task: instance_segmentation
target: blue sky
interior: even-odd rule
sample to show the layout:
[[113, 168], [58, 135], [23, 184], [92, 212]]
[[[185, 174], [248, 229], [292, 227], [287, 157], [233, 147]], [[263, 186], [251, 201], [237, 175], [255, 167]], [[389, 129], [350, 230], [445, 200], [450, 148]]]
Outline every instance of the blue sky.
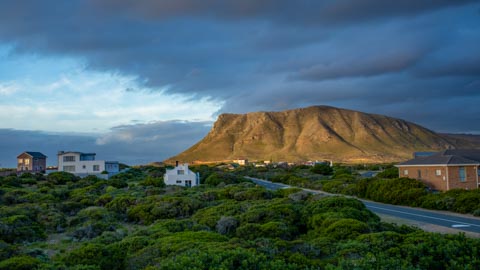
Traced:
[[15, 156], [25, 150], [45, 152], [54, 166], [56, 150], [95, 151], [99, 157], [134, 164], [162, 160], [186, 149], [205, 136], [219, 112], [244, 113], [254, 111], [274, 111], [314, 105], [329, 105], [402, 118], [441, 132], [469, 133], [480, 134], [480, 50], [480, 1], [382, 1], [378, 0], [298, 1], [222, 1], [210, 0], [146, 1], [141, 3], [131, 0], [14, 1], [6, 0], [0, 4], [0, 167], [14, 166]]

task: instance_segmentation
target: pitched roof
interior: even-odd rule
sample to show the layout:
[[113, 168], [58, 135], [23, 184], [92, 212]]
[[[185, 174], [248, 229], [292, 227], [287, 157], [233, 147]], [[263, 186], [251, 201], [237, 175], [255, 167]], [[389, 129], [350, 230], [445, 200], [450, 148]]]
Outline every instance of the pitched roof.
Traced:
[[23, 152], [29, 155], [34, 158], [46, 158], [48, 157], [43, 154], [39, 152], [35, 152], [25, 151], [27, 152]]
[[442, 151], [430, 156], [420, 157], [415, 158], [399, 164], [396, 166], [419, 165], [476, 165], [480, 165], [480, 150], [468, 149], [452, 149], [448, 150]]

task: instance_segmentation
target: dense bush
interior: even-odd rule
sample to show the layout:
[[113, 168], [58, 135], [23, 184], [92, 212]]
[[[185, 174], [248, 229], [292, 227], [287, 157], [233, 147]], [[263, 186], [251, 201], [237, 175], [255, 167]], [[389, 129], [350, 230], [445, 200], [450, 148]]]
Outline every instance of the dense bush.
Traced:
[[[20, 185], [3, 185], [0, 189], [0, 269], [230, 269], [476, 269], [480, 268], [478, 256], [480, 241], [460, 235], [455, 236], [425, 233], [411, 227], [383, 223], [358, 200], [341, 197], [325, 197], [309, 194], [298, 189], [266, 190], [240, 178], [240, 184], [232, 184], [229, 173], [220, 173], [211, 167], [202, 168], [219, 179], [216, 185], [204, 185], [194, 188], [141, 185], [140, 182], [161, 178], [162, 169], [143, 167], [130, 169], [129, 173], [110, 180], [104, 180], [94, 177], [66, 180], [40, 180], [37, 184], [21, 183], [23, 178], [11, 177], [10, 184], [18, 181]], [[410, 180], [400, 180], [398, 184], [380, 179], [352, 180], [299, 177], [310, 169], [298, 167], [291, 171], [297, 175], [286, 175], [285, 180], [306, 185], [318, 185], [343, 193], [355, 191], [365, 196], [377, 196], [381, 189], [391, 200], [399, 198], [398, 190], [414, 190], [413, 194], [401, 194], [400, 199], [420, 203], [412, 198], [421, 187]], [[478, 206], [477, 193], [457, 190], [438, 195], [430, 194], [421, 197], [424, 204], [460, 211], [470, 211]], [[344, 172], [338, 175], [352, 175]]]
[[0, 239], [8, 243], [20, 243], [25, 241], [29, 242], [46, 239], [46, 235], [44, 229], [39, 223], [35, 221], [24, 215], [13, 215], [6, 217], [0, 218]]
[[421, 205], [421, 201], [423, 196], [427, 195], [427, 187], [421, 182], [417, 180], [408, 178], [400, 178], [396, 179], [380, 179], [375, 181], [371, 181], [367, 187], [364, 197], [375, 201], [393, 204], [405, 204], [413, 206], [417, 206]]
[[204, 183], [208, 185], [215, 186], [219, 185], [220, 183], [227, 184], [235, 184], [247, 181], [242, 177], [232, 173], [218, 172], [212, 172], [204, 181]]
[[54, 172], [49, 174], [48, 174], [46, 178], [47, 180], [57, 185], [61, 185], [65, 184], [69, 182], [74, 182], [78, 180], [78, 177], [70, 173], [66, 172]]
[[147, 186], [161, 187], [165, 187], [165, 184], [163, 178], [159, 177], [158, 177], [147, 176], [144, 181], [139, 182], [140, 185]]
[[29, 256], [21, 255], [23, 256], [18, 256], [9, 258], [0, 262], [0, 270], [29, 270], [38, 268], [41, 264], [41, 261], [38, 260]]
[[320, 164], [316, 164], [310, 169], [313, 173], [325, 175], [329, 175], [333, 174], [333, 169], [329, 164], [321, 163]]

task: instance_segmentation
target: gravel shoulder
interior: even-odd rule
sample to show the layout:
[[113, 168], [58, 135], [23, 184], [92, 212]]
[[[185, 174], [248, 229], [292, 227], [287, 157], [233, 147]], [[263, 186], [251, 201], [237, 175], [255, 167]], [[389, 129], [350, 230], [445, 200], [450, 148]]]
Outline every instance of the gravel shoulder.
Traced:
[[454, 234], [463, 233], [467, 236], [473, 238], [480, 238], [480, 233], [467, 232], [465, 231], [447, 227], [434, 225], [427, 223], [405, 219], [400, 218], [388, 215], [381, 214], [377, 214], [383, 222], [391, 223], [399, 225], [405, 225], [417, 227], [425, 231], [430, 232], [445, 234]]

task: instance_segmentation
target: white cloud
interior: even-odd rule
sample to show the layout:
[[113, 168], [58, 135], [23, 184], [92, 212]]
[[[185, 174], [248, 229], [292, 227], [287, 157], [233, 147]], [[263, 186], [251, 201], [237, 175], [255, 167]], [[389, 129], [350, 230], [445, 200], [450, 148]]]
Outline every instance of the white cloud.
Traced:
[[9, 82], [11, 83], [0, 83], [0, 96], [9, 96], [13, 94], [19, 90], [19, 88], [16, 84]]
[[[38, 79], [21, 76], [14, 82], [0, 84], [0, 95], [9, 96], [9, 99], [0, 99], [0, 128], [11, 128], [27, 130], [40, 130], [70, 132], [106, 132], [112, 127], [135, 122], [146, 123], [176, 119], [210, 121], [215, 111], [222, 106], [223, 103], [204, 98], [200, 99], [194, 99], [188, 96], [176, 95], [167, 95], [160, 89], [146, 89], [141, 87], [135, 78], [112, 73], [92, 71], [81, 69], [76, 66], [67, 66], [63, 72], [49, 79], [43, 78], [40, 84]], [[126, 89], [137, 89], [132, 91]]]

